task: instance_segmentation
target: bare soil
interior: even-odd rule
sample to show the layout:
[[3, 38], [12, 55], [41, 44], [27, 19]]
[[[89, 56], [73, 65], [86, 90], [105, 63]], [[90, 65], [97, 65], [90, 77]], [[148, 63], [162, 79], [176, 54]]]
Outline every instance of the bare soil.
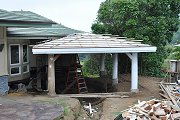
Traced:
[[[151, 77], [139, 76], [139, 93], [132, 94], [129, 98], [108, 98], [103, 102], [102, 115], [100, 119], [101, 120], [112, 120], [118, 116], [121, 112], [122, 111], [126, 109], [130, 106], [134, 104], [139, 100], [148, 100], [153, 98], [160, 99], [161, 99], [160, 95], [159, 94], [159, 85], [158, 83], [163, 80], [160, 78]], [[130, 83], [131, 85], [130, 78], [130, 74], [126, 75], [125, 74], [120, 76], [120, 80], [118, 85], [116, 85], [114, 89], [119, 92], [125, 92], [130, 91]]]

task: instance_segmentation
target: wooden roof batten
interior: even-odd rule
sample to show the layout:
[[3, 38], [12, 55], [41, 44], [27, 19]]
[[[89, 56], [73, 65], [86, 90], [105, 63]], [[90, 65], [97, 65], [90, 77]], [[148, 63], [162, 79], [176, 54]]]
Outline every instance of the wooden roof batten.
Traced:
[[108, 34], [100, 34], [84, 33], [81, 33], [77, 34], [72, 34], [62, 38], [49, 41], [39, 44], [35, 45], [33, 48], [33, 54], [63, 54], [82, 53], [118, 53], [137, 52], [155, 52], [156, 50], [156, 48], [157, 47], [146, 44], [142, 44], [141, 41], [143, 40], [136, 40], [133, 38], [119, 37], [121, 36]]

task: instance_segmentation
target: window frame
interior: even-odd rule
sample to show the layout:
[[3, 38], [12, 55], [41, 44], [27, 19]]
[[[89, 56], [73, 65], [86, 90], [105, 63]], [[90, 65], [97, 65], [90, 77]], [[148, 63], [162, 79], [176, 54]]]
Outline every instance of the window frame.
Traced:
[[[22, 70], [23, 74], [30, 72], [29, 71], [29, 64], [26, 64], [22, 66]], [[23, 70], [23, 66], [24, 67], [27, 66], [27, 71], [24, 72]]]
[[[11, 66], [10, 69], [10, 75], [13, 76], [17, 75], [21, 75], [21, 66]], [[11, 71], [12, 68], [19, 68], [19, 73], [12, 74]]]
[[[23, 65], [26, 64], [28, 65], [29, 63], [29, 56], [28, 52], [29, 54], [28, 44], [23, 44], [22, 45], [22, 61]], [[25, 45], [27, 46], [27, 62], [24, 62], [23, 55], [24, 54], [23, 47]]]
[[[20, 44], [10, 44], [9, 47], [9, 54], [10, 62], [10, 66], [20, 65], [21, 63], [21, 49]], [[19, 50], [19, 63], [12, 64], [11, 61], [11, 46], [18, 46]]]

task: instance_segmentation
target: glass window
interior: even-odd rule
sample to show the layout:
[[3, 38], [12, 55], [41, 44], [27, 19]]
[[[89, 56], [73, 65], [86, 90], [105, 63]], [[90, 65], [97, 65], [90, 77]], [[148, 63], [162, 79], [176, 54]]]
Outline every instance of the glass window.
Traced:
[[11, 44], [10, 49], [11, 55], [10, 53], [11, 57], [10, 55], [11, 59], [11, 64], [16, 64], [20, 63], [19, 57], [20, 59], [19, 55], [20, 57], [19, 48], [20, 50], [19, 45], [12, 45]]
[[25, 73], [29, 71], [28, 65], [24, 65], [26, 66], [23, 66], [23, 73]]
[[28, 62], [28, 46], [27, 45], [23, 45], [23, 63]]
[[20, 71], [19, 67], [13, 67], [15, 68], [11, 68], [11, 72], [12, 76], [14, 74], [19, 74], [20, 72]]

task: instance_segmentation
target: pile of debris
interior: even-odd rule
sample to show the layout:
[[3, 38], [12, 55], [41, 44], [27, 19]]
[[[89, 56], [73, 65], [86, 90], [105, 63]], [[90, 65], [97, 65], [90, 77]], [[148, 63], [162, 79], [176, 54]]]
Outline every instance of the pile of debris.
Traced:
[[134, 120], [172, 120], [180, 118], [180, 110], [179, 108], [175, 108], [171, 107], [174, 105], [169, 101], [165, 100], [161, 101], [162, 100], [151, 99], [153, 100], [145, 101], [141, 101], [143, 102], [138, 101], [138, 104], [134, 105], [134, 106], [129, 108], [129, 109], [123, 111], [121, 120], [122, 119], [125, 120], [127, 119]]
[[161, 89], [160, 94], [163, 98], [164, 98], [172, 102], [172, 103], [175, 107], [179, 107], [180, 109], [180, 85], [179, 85], [175, 83], [162, 83], [161, 81], [160, 86], [160, 91]]

